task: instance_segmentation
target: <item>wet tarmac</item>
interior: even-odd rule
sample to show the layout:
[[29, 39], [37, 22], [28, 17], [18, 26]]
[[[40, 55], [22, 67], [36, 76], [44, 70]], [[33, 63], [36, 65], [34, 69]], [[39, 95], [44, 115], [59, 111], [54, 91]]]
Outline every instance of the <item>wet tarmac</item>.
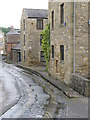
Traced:
[[[0, 81], [3, 89], [1, 89], [2, 93], [2, 111], [0, 119], [5, 118], [87, 118], [88, 116], [88, 99], [84, 97], [76, 98], [69, 98], [62, 93], [62, 92], [39, 76], [40, 75], [35, 75], [35, 74], [25, 70], [19, 68], [11, 64], [2, 63], [4, 65], [0, 64]], [[0, 101], [0, 105], [1, 107], [1, 103]]]

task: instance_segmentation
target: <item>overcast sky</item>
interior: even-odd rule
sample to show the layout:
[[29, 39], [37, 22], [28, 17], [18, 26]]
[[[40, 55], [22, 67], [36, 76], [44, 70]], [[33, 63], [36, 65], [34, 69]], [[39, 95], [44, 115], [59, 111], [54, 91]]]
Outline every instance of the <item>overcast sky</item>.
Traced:
[[20, 28], [20, 21], [22, 13], [22, 9], [24, 8], [28, 8], [41, 9], [48, 9], [48, 0], [0, 0], [0, 27], [8, 27], [12, 25], [15, 27], [13, 28]]

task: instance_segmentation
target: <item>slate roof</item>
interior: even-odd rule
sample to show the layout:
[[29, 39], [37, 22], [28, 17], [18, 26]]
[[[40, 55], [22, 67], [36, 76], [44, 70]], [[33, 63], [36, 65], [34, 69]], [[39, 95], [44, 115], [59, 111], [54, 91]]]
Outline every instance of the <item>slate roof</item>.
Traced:
[[24, 9], [26, 13], [28, 18], [48, 18], [48, 10], [42, 9], [28, 9], [24, 8]]
[[14, 48], [13, 46], [12, 50], [21, 50], [21, 43], [17, 44]]
[[15, 34], [20, 34], [20, 30], [13, 30], [9, 31], [6, 35]]

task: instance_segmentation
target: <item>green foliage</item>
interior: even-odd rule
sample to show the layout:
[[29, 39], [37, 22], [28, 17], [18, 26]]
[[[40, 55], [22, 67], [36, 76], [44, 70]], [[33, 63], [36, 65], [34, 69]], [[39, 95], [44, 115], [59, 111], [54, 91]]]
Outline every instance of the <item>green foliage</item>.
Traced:
[[4, 34], [8, 33], [10, 30], [10, 28], [8, 28], [0, 27], [0, 30], [1, 28], [3, 33], [4, 31]]
[[42, 48], [44, 52], [44, 55], [46, 63], [46, 69], [48, 72], [48, 65], [50, 57], [50, 26], [51, 25], [47, 24], [46, 29], [41, 32], [42, 36], [43, 36], [42, 43]]

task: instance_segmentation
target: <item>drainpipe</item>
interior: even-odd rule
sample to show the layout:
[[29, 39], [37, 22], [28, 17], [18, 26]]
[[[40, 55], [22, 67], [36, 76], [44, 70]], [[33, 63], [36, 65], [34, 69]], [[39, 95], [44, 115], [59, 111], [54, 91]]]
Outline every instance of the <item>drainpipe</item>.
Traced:
[[73, 0], [73, 74], [75, 74], [75, 0]]

